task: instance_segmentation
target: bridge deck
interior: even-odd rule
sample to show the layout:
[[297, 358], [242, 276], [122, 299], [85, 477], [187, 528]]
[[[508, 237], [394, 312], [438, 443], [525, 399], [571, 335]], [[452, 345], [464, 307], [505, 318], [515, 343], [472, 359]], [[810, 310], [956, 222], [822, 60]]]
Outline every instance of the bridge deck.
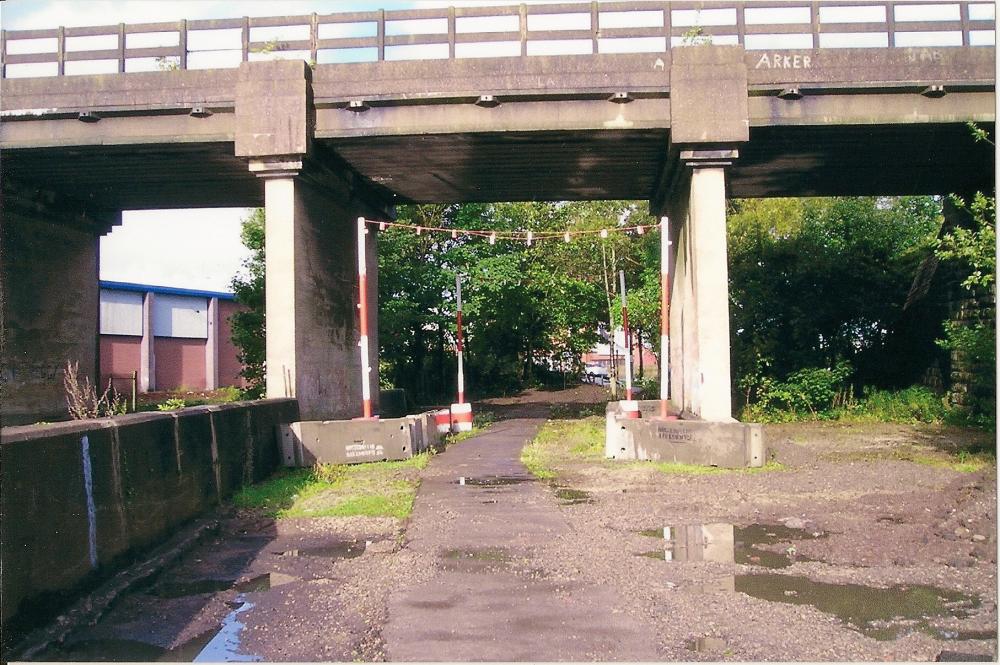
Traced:
[[[750, 138], [728, 175], [734, 196], [939, 193], [992, 185], [993, 148], [974, 143], [964, 123], [972, 120], [990, 127], [995, 119], [994, 5], [971, 1], [934, 3], [835, 1], [818, 3], [729, 2], [698, 12], [696, 3], [643, 2], [465, 8], [259, 18], [4, 32], [0, 135], [5, 174], [111, 209], [261, 204], [262, 187], [232, 147], [238, 126], [236, 64], [274, 56], [309, 59], [317, 152], [335, 166], [347, 166], [392, 201], [474, 201], [540, 199], [651, 198], [662, 173], [671, 136], [671, 66], [674, 50], [696, 24], [717, 43], [740, 43], [746, 50]], [[467, 49], [486, 46], [491, 58]]]

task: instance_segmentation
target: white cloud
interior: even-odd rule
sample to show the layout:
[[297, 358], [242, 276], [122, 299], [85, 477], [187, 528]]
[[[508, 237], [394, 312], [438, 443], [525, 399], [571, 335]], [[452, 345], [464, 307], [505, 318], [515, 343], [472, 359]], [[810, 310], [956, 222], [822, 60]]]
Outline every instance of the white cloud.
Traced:
[[229, 291], [230, 282], [249, 253], [240, 241], [240, 222], [247, 214], [247, 209], [188, 209], [184, 210], [163, 210], [129, 211], [123, 213], [123, 224], [101, 239], [100, 278], [106, 280], [129, 282], [216, 291]]

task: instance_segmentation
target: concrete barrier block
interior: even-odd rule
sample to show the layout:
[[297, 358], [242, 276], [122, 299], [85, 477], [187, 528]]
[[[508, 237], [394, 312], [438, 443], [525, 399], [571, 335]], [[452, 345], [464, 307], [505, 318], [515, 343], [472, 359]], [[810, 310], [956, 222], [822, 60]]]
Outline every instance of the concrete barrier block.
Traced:
[[417, 454], [422, 453], [427, 447], [424, 430], [424, 422], [421, 416], [417, 415], [407, 415], [405, 418], [409, 424], [411, 431], [412, 453]]
[[657, 399], [639, 401], [641, 417], [636, 419], [621, 417], [619, 402], [609, 402], [606, 412], [606, 457], [614, 459], [663, 461], [734, 468], [759, 467], [765, 463], [762, 427], [758, 424], [731, 422], [711, 422], [688, 418], [673, 420], [659, 419], [660, 403]]
[[281, 430], [284, 463], [292, 462], [297, 466], [311, 466], [317, 463], [338, 464], [406, 459], [414, 455], [413, 428], [407, 417], [397, 419], [313, 421], [303, 421], [289, 424]]

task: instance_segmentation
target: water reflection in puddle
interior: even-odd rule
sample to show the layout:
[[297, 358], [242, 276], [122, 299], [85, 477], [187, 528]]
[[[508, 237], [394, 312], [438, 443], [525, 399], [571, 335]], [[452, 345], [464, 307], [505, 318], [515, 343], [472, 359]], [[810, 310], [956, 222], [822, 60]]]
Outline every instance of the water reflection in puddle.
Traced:
[[480, 486], [493, 487], [510, 485], [534, 481], [536, 478], [529, 476], [484, 476], [480, 477], [461, 477], [454, 482], [459, 485]]
[[253, 609], [254, 604], [244, 600], [241, 593], [236, 602], [243, 601], [241, 605], [232, 611], [223, 621], [220, 629], [196, 656], [192, 662], [258, 662], [262, 660], [259, 656], [240, 654], [240, 635], [245, 625], [239, 620], [239, 615]]
[[723, 563], [738, 563], [773, 568], [785, 568], [797, 561], [814, 561], [797, 553], [793, 544], [779, 552], [757, 547], [761, 545], [772, 545], [800, 540], [809, 540], [827, 537], [825, 533], [792, 528], [781, 525], [755, 524], [743, 528], [724, 523], [708, 524], [671, 526], [640, 531], [641, 535], [665, 539], [664, 549], [644, 552], [640, 555], [667, 561], [709, 561]]
[[196, 580], [180, 580], [160, 582], [150, 589], [149, 593], [160, 598], [171, 599], [203, 594], [211, 594], [230, 589], [234, 586], [236, 580], [204, 579]]
[[641, 555], [669, 561], [710, 561], [724, 563], [734, 563], [734, 528], [732, 524], [713, 523], [701, 525], [685, 525], [673, 527], [665, 527], [661, 530], [646, 530], [643, 535], [655, 535], [664, 539], [663, 549], [644, 553]]
[[689, 650], [704, 653], [720, 653], [727, 649], [727, 643], [723, 638], [705, 636], [686, 641], [686, 646]]
[[441, 567], [445, 570], [459, 572], [482, 573], [496, 572], [509, 569], [514, 559], [512, 552], [505, 548], [499, 547], [488, 547], [486, 548], [452, 549], [445, 550], [441, 554], [442, 562]]

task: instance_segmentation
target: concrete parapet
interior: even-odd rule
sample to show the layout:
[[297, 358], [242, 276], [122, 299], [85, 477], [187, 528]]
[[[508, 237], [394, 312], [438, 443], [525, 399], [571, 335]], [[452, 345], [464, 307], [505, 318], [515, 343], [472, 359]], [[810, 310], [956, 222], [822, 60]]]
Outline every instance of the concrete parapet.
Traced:
[[141, 552], [162, 542], [182, 524], [208, 509], [244, 485], [265, 478], [280, 464], [275, 425], [299, 417], [295, 400], [265, 400], [158, 413], [140, 413], [104, 419], [4, 428], [0, 437], [0, 552], [3, 632], [47, 619], [73, 597], [101, 581]]
[[[618, 402], [609, 402], [606, 412], [606, 433], [605, 456], [612, 459], [664, 461], [734, 468], [763, 466], [765, 459], [762, 428], [759, 424], [732, 422], [713, 422], [692, 418], [668, 420], [659, 418], [660, 400], [644, 400], [639, 402], [641, 418], [636, 419], [624, 418]], [[675, 409], [670, 415], [676, 415]]]
[[280, 427], [281, 439], [282, 463], [289, 467], [311, 466], [317, 463], [342, 464], [407, 459], [431, 447], [439, 448], [441, 437], [437, 432], [432, 412], [398, 418], [313, 421], [291, 422]]

